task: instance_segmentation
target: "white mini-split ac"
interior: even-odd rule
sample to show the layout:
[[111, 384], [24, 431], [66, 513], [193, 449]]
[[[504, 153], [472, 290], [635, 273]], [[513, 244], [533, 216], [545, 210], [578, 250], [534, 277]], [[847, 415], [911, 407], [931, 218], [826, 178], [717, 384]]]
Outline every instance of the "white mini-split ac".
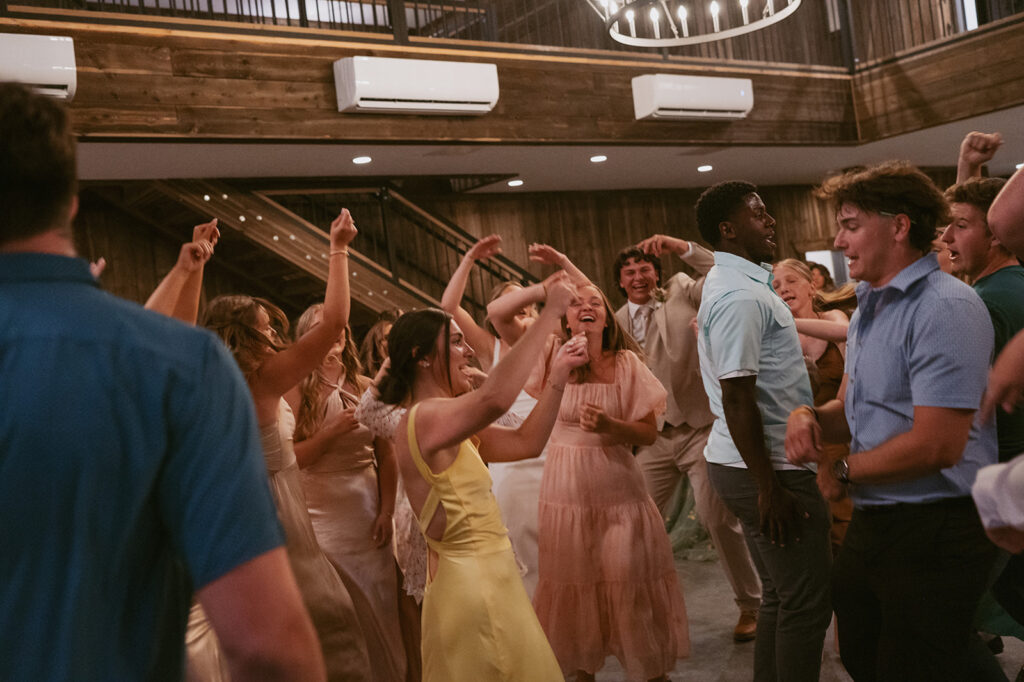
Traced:
[[753, 108], [752, 83], [749, 79], [662, 74], [649, 74], [632, 78], [632, 87], [636, 119], [683, 119], [716, 120], [744, 118]]
[[493, 109], [499, 97], [497, 69], [495, 64], [357, 56], [340, 59], [333, 63], [339, 112], [376, 113], [474, 115], [485, 114]]
[[22, 34], [0, 34], [0, 81], [24, 83], [43, 94], [66, 100], [73, 99], [77, 86], [77, 75], [73, 41], [72, 37]]

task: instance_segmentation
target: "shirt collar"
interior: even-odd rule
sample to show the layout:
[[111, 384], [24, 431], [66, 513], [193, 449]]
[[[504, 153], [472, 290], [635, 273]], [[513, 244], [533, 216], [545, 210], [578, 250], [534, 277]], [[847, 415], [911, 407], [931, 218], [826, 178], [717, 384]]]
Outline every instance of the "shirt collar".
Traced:
[[15, 282], [26, 282], [57, 281], [74, 282], [98, 286], [98, 281], [90, 274], [88, 262], [80, 258], [40, 253], [11, 253], [9, 254], [0, 254], [0, 283]]
[[881, 292], [887, 290], [892, 290], [904, 293], [914, 284], [939, 268], [936, 253], [928, 253], [901, 270], [895, 277], [882, 287], [872, 288], [868, 282], [859, 282], [856, 291], [859, 304], [870, 292]]
[[716, 265], [736, 269], [752, 279], [765, 284], [770, 284], [772, 277], [772, 265], [767, 263], [756, 264], [744, 258], [722, 251], [716, 251], [714, 255]]
[[628, 311], [630, 319], [634, 318], [638, 309], [641, 308], [650, 308], [653, 310], [655, 307], [655, 303], [652, 295], [648, 302], [643, 304], [638, 304], [631, 301], [627, 300]]

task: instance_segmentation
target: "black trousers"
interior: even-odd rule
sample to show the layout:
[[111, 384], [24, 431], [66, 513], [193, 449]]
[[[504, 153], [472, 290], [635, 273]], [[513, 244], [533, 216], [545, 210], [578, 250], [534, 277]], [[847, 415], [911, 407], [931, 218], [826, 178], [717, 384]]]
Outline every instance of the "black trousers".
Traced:
[[834, 566], [832, 590], [842, 662], [856, 682], [890, 682], [937, 681], [962, 682], [968, 679], [967, 662], [974, 613], [998, 550], [988, 541], [970, 497], [925, 504], [905, 504], [854, 510], [849, 529]]

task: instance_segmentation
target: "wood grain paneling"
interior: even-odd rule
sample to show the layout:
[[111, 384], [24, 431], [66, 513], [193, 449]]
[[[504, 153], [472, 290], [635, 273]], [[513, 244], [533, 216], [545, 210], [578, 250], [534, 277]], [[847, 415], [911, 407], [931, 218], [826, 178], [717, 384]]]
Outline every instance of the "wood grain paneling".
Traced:
[[862, 140], [875, 140], [1018, 105], [1024, 102], [1024, 83], [1020, 65], [1024, 57], [1024, 21], [1018, 18], [999, 22], [946, 45], [942, 49], [930, 50], [857, 72], [853, 78], [854, 104]]
[[[703, 243], [697, 230], [694, 209], [700, 190], [661, 190], [657, 191], [583, 192], [506, 195], [474, 195], [439, 199], [425, 196], [417, 198], [424, 206], [446, 217], [478, 237], [496, 233], [503, 237], [503, 254], [525, 266], [528, 262], [527, 246], [533, 242], [547, 243], [564, 252], [585, 272], [595, 279], [615, 304], [623, 301], [615, 282], [612, 266], [619, 250], [654, 234], [663, 233]], [[778, 258], [801, 257], [805, 251], [831, 247], [834, 231], [834, 217], [826, 204], [814, 198], [810, 187], [761, 187], [760, 192], [777, 223]], [[662, 260], [665, 276], [685, 268], [679, 260], [667, 256]], [[530, 272], [539, 277], [547, 275], [549, 268], [529, 263]]]
[[513, 143], [604, 143], [673, 144], [730, 143], [841, 144], [857, 139], [847, 75], [841, 73], [724, 69], [720, 73], [752, 77], [757, 103], [748, 119], [731, 122], [654, 122], [634, 120], [630, 79], [650, 72], [705, 73], [703, 68], [672, 62], [652, 64], [500, 54], [460, 53], [454, 58], [433, 48], [409, 47], [403, 56], [497, 62], [502, 95], [495, 110], [486, 116], [390, 116], [337, 113], [331, 63], [338, 58], [359, 54], [398, 56], [391, 48], [349, 43], [305, 42], [160, 29], [106, 27], [0, 19], [0, 27], [10, 30], [68, 34], [75, 38], [81, 78], [73, 105], [78, 129], [82, 135], [125, 138], [158, 136], [195, 139], [355, 140], [404, 142], [441, 141]]

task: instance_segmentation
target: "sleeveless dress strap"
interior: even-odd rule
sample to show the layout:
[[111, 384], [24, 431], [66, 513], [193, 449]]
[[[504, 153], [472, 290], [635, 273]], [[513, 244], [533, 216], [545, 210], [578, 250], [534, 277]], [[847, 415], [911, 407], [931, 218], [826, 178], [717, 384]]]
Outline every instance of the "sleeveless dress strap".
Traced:
[[410, 409], [407, 418], [407, 437], [409, 448], [413, 461], [424, 480], [430, 485], [430, 490], [417, 518], [421, 530], [426, 535], [425, 531], [433, 517], [440, 502], [440, 496], [434, 484], [437, 477], [429, 468], [422, 458], [415, 432], [415, 418], [419, 405], [417, 404]]

